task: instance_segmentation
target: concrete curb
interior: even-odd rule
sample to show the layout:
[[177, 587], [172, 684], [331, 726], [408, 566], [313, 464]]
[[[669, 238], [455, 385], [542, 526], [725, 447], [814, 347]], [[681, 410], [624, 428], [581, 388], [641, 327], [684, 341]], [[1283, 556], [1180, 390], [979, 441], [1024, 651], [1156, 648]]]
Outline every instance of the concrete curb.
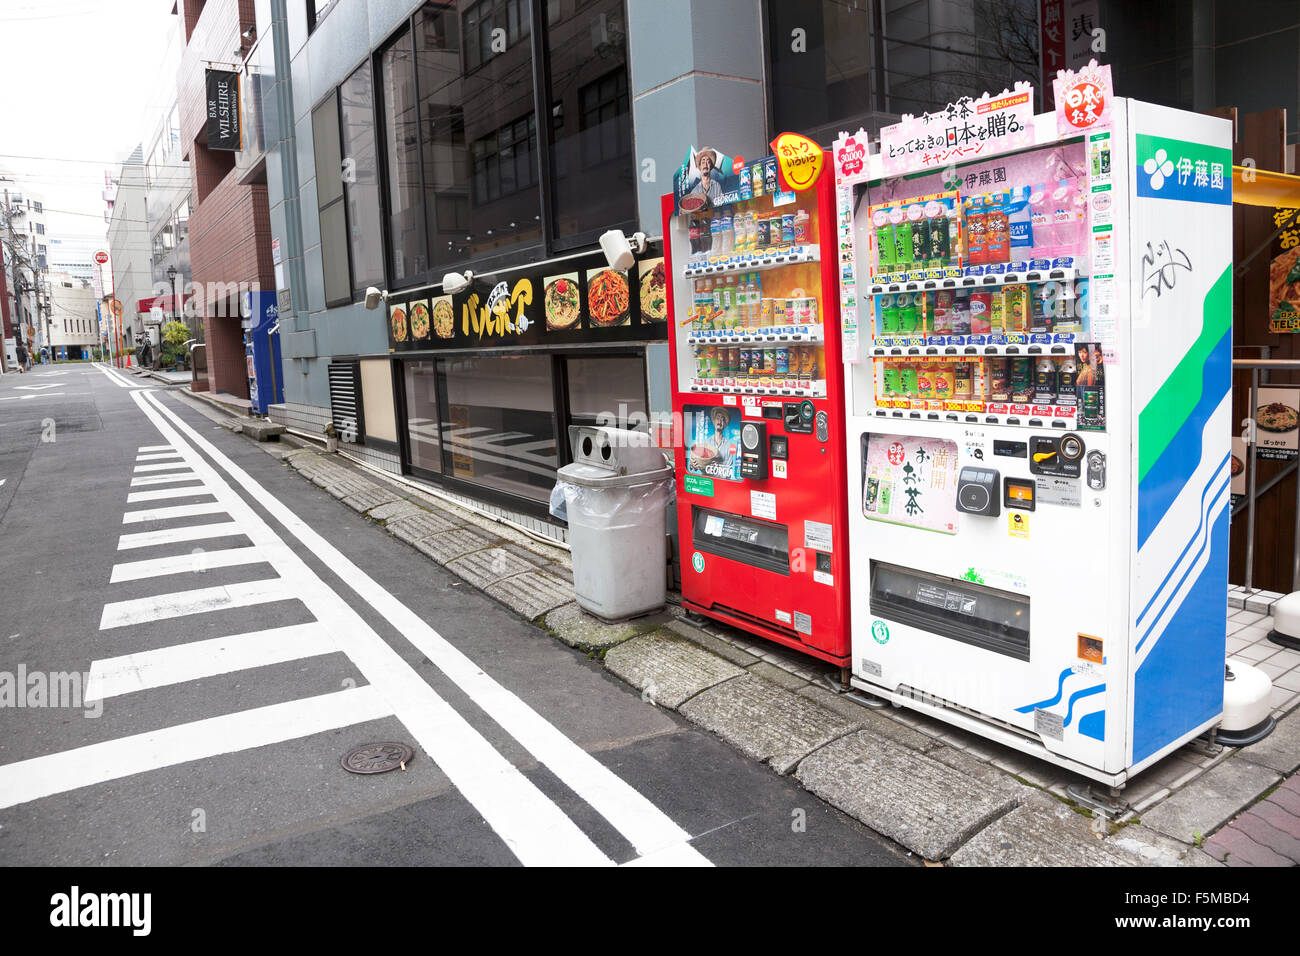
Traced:
[[[1123, 827], [1109, 842], [1087, 831], [1087, 820], [1043, 790], [1021, 784], [1008, 770], [965, 753], [926, 722], [867, 708], [766, 660], [681, 619], [677, 608], [642, 620], [609, 625], [583, 613], [574, 600], [570, 556], [564, 550], [378, 475], [312, 447], [285, 452], [281, 460], [330, 494], [576, 650], [602, 655], [606, 669], [641, 692], [647, 702], [670, 709], [783, 774], [790, 773], [811, 793], [926, 859], [950, 861], [954, 865], [1219, 865], [1192, 844], [1180, 821]], [[1252, 769], [1246, 790], [1269, 778], [1252, 796], [1278, 779], [1279, 772], [1260, 766], [1300, 761], [1300, 746], [1290, 732], [1300, 725], [1300, 715], [1292, 714], [1286, 735], [1270, 746], [1259, 745], [1233, 769]]]

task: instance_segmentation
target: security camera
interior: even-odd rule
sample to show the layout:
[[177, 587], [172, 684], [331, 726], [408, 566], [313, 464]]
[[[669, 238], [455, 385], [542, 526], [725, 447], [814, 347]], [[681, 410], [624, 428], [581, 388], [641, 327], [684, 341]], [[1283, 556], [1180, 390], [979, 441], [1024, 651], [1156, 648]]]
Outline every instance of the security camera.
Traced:
[[635, 264], [635, 254], [644, 253], [646, 246], [646, 235], [640, 232], [634, 233], [630, 241], [620, 230], [609, 230], [600, 236], [600, 245], [610, 267], [619, 271], [625, 271]]
[[473, 281], [474, 277], [474, 273], [470, 271], [466, 271], [462, 273], [449, 273], [445, 274], [442, 280], [442, 286], [444, 293], [455, 294], [468, 287]]
[[370, 310], [378, 308], [382, 302], [386, 301], [388, 294], [387, 290], [382, 291], [372, 286], [367, 288], [365, 296], [365, 309]]

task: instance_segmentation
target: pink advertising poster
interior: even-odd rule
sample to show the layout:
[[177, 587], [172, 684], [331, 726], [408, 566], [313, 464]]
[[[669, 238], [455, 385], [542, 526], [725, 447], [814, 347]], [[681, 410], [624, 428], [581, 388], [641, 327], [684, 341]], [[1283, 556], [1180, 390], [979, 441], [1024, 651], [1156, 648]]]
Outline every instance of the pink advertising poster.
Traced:
[[874, 434], [869, 436], [864, 456], [862, 500], [863, 515], [869, 519], [952, 534], [958, 531], [958, 513], [956, 508], [957, 447], [954, 442], [933, 438]]

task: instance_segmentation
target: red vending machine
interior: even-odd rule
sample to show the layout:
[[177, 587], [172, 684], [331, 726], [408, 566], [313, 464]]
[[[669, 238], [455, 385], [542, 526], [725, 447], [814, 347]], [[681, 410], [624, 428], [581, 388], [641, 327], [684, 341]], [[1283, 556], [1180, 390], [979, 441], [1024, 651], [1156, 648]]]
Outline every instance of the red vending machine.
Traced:
[[683, 607], [846, 668], [850, 665], [846, 475], [833, 178], [817, 145], [805, 139], [803, 164], [778, 163], [776, 156], [748, 164], [710, 149], [693, 149], [675, 176], [674, 192], [662, 200], [669, 308], [679, 534]]

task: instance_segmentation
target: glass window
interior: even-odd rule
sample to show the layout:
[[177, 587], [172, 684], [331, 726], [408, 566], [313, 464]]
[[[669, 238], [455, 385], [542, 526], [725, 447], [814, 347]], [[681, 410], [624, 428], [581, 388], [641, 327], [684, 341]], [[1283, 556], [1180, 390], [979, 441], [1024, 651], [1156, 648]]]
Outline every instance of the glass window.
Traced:
[[335, 91], [314, 109], [312, 114], [313, 142], [316, 165], [317, 193], [326, 306], [335, 306], [351, 301], [352, 295], [348, 264], [348, 238], [342, 177], [338, 96]]
[[604, 425], [645, 430], [648, 426], [646, 400], [645, 361], [639, 356], [607, 356], [603, 357], [573, 357], [566, 359], [566, 368], [570, 419], [575, 424]]
[[562, 239], [629, 222], [635, 218], [634, 159], [626, 58], [626, 22], [623, 0], [596, 0], [582, 5], [558, 5], [549, 9], [546, 42], [550, 63], [553, 130], [552, 172], [555, 239]]
[[[456, 9], [452, 4], [426, 4], [416, 15], [415, 51], [419, 101], [419, 132], [423, 157], [423, 195], [430, 266], [437, 275], [447, 266], [462, 263], [481, 254], [540, 240], [539, 147], [534, 110], [531, 48], [525, 40], [529, 34], [529, 6], [526, 2], [485, 0]], [[504, 49], [493, 52], [492, 31], [500, 28]]]
[[341, 123], [340, 144], [342, 155], [342, 176], [347, 207], [351, 261], [351, 282], [354, 295], [362, 293], [367, 286], [384, 286], [381, 208], [374, 122], [374, 109], [371, 65], [368, 60], [343, 82], [339, 90]]
[[440, 436], [441, 421], [438, 411], [437, 384], [434, 363], [430, 361], [409, 361], [404, 363], [404, 372], [408, 435], [410, 450], [410, 464], [415, 467], [439, 474], [442, 470], [442, 456]]
[[415, 91], [415, 76], [409, 29], [404, 31], [381, 55], [382, 94], [384, 107], [384, 129], [387, 164], [387, 187], [389, 203], [390, 262], [392, 281], [396, 287], [419, 277], [427, 268], [424, 254], [425, 244], [420, 187], [419, 145], [417, 141], [419, 130]]
[[557, 466], [557, 449], [553, 415], [554, 403], [550, 356], [539, 355], [516, 356], [471, 356], [439, 359], [439, 368], [445, 384], [443, 471], [447, 475], [536, 501], [548, 501]]

